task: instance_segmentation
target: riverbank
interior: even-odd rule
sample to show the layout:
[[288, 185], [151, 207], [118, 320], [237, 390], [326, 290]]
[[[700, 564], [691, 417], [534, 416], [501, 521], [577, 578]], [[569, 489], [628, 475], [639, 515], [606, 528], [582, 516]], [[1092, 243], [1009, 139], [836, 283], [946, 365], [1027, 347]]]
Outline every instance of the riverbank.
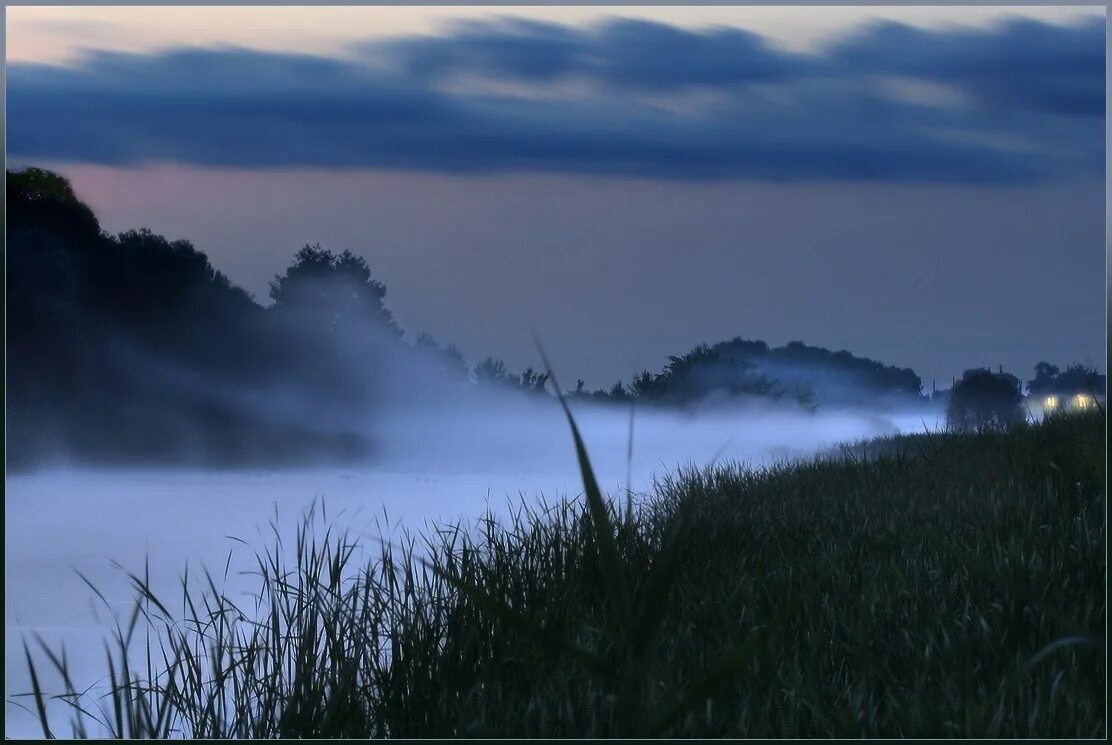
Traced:
[[[1105, 712], [1105, 420], [1095, 413], [1061, 418], [1000, 433], [900, 436], [812, 461], [755, 470], [725, 465], [666, 478], [627, 516], [621, 496], [607, 511], [588, 498], [520, 510], [511, 520], [479, 522], [477, 531], [445, 531], [420, 541], [357, 547], [315, 514], [284, 547], [258, 545], [258, 598], [222, 597], [217, 580], [171, 596], [142, 590], [131, 641], [112, 649], [116, 696], [80, 704], [117, 734], [259, 737], [611, 736], [860, 737], [1104, 737]], [[55, 734], [71, 734], [66, 717], [51, 715]], [[54, 665], [32, 642], [32, 657], [40, 668]], [[120, 620], [125, 642], [130, 618]], [[89, 735], [100, 727], [85, 717]]]

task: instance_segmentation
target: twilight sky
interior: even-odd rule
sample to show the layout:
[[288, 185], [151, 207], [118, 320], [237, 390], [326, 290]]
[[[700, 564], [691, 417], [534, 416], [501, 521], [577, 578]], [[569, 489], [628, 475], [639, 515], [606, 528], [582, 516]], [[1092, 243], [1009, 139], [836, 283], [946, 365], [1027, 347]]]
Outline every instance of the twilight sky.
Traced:
[[968, 366], [1002, 364], [1026, 378], [1038, 359], [1105, 365], [1105, 21], [1103, 8], [557, 7], [7, 8], [7, 129], [9, 164], [46, 166], [66, 174], [111, 232], [145, 225], [172, 238], [187, 237], [225, 273], [265, 302], [267, 282], [306, 241], [363, 254], [388, 288], [387, 302], [405, 328], [458, 344], [472, 362], [491, 353], [518, 369], [537, 362], [528, 329], [537, 328], [564, 379], [601, 387], [699, 344], [741, 335], [777, 344], [796, 339], [908, 366], [942, 386]]

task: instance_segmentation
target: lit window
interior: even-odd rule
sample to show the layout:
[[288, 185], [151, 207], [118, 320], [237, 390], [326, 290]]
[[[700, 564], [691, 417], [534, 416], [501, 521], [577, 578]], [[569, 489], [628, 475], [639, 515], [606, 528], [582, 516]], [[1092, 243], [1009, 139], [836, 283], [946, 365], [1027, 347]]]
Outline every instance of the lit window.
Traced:
[[1077, 408], [1082, 409], [1086, 409], [1090, 404], [1090, 398], [1082, 394], [1078, 394], [1076, 398], [1076, 404]]
[[1057, 408], [1058, 404], [1058, 397], [1052, 395], [1045, 398], [1045, 408], [1049, 409], [1053, 409]]

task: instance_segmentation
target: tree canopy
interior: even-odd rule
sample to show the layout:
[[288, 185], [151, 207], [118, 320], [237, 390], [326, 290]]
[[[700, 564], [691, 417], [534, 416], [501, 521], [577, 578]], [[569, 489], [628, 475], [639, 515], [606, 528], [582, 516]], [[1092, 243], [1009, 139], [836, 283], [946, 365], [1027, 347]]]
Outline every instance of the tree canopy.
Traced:
[[1035, 377], [1027, 382], [1028, 392], [1033, 395], [1045, 395], [1054, 394], [1068, 396], [1083, 394], [1104, 396], [1106, 389], [1106, 376], [1099, 374], [1096, 370], [1079, 363], [1070, 365], [1063, 371], [1059, 367], [1043, 361], [1035, 365]]
[[598, 390], [588, 394], [579, 389], [574, 395], [587, 395], [596, 400], [635, 398], [642, 401], [670, 405], [691, 405], [712, 396], [735, 398], [753, 397], [792, 401], [809, 409], [826, 405], [848, 405], [865, 406], [923, 401], [920, 378], [910, 369], [892, 367], [842, 351], [835, 352], [794, 341], [773, 349], [765, 341], [737, 338], [714, 344], [700, 344], [683, 355], [669, 356], [667, 365], [657, 374], [644, 369], [635, 375], [627, 387], [618, 382], [610, 391]]
[[373, 278], [367, 260], [347, 250], [337, 254], [323, 248], [318, 244], [304, 245], [295, 255], [292, 264], [270, 283], [269, 294], [276, 312], [294, 312], [313, 319], [315, 329], [334, 334], [337, 330], [370, 324], [400, 338], [401, 332], [385, 303], [386, 287]]
[[952, 387], [947, 408], [947, 427], [956, 431], [1000, 429], [1025, 419], [1026, 413], [1022, 405], [1019, 379], [1010, 374], [983, 368], [965, 370], [962, 378]]

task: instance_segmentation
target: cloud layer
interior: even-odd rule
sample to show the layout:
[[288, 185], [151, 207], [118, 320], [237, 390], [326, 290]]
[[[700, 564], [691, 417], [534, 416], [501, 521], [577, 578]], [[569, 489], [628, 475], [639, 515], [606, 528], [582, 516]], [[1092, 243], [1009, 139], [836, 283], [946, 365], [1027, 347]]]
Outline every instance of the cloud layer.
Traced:
[[722, 28], [692, 31], [652, 22], [616, 19], [588, 28], [514, 19], [457, 25], [442, 35], [403, 37], [366, 43], [353, 55], [333, 58], [232, 48], [188, 48], [145, 54], [92, 51], [75, 65], [11, 64], [8, 71], [8, 148], [12, 157], [126, 165], [163, 160], [210, 166], [384, 168], [441, 172], [556, 172], [678, 179], [867, 180], [1003, 183], [1104, 172], [1105, 36], [1103, 20], [1065, 27], [1020, 19], [987, 29], [928, 30], [889, 22], [868, 25], [812, 54], [786, 53], [746, 30]]

